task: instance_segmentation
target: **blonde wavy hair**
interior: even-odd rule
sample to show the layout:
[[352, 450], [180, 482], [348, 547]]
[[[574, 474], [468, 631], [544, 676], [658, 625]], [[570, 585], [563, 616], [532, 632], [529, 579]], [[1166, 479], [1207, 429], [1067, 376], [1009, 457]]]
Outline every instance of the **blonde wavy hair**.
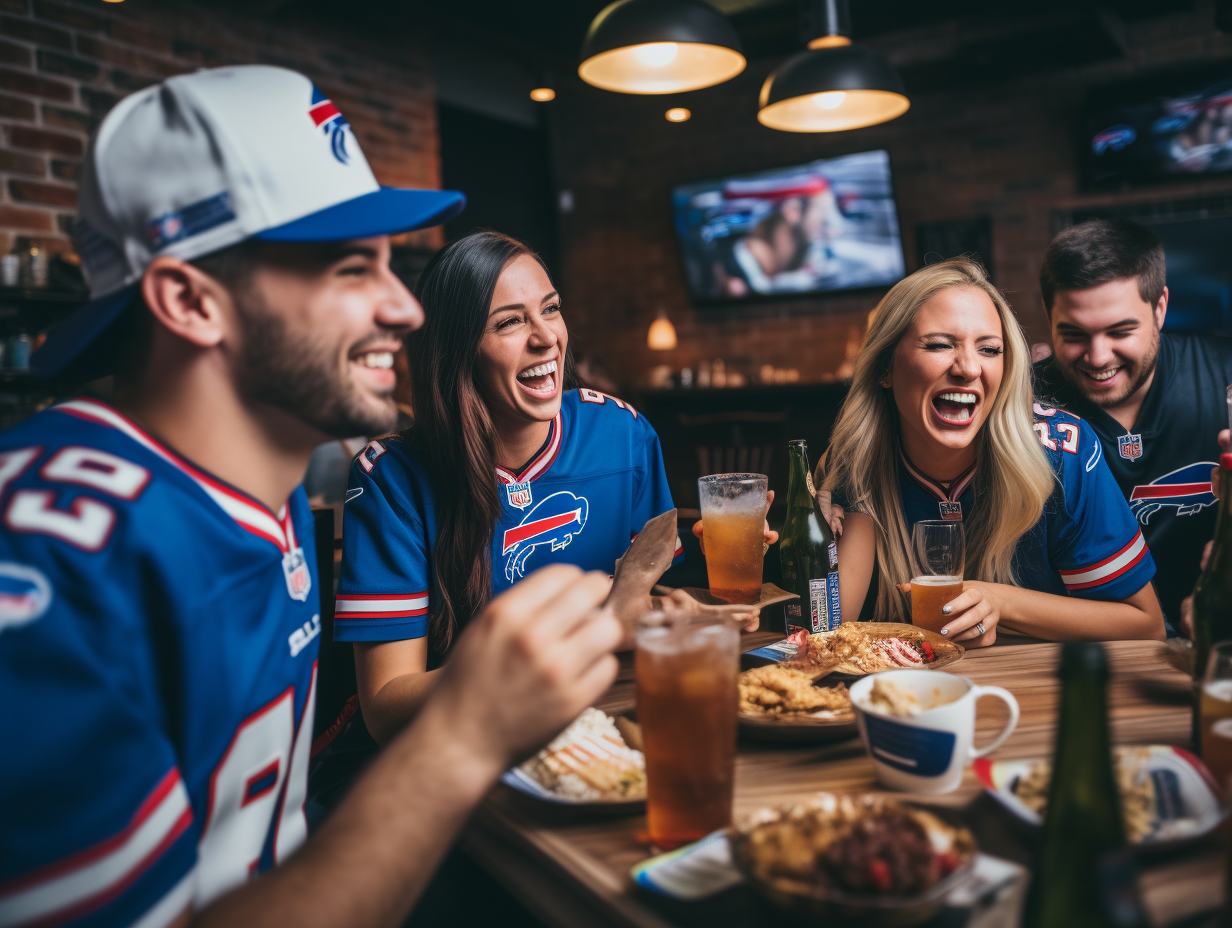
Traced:
[[[895, 586], [911, 577], [910, 536], [904, 517], [899, 487], [900, 421], [892, 391], [880, 384], [890, 369], [895, 350], [923, 304], [946, 289], [968, 287], [984, 291], [996, 308], [1003, 329], [1004, 371], [999, 390], [976, 438], [975, 489], [979, 502], [966, 522], [966, 578], [1017, 585], [1012, 562], [1018, 540], [1036, 524], [1054, 487], [1055, 477], [1033, 428], [1031, 360], [1028, 342], [1006, 299], [988, 280], [980, 264], [964, 256], [925, 267], [896, 284], [878, 305], [855, 365], [852, 385], [835, 424], [827, 454], [818, 466], [818, 482], [826, 489], [844, 488], [850, 508], [869, 515], [876, 525], [877, 618], [908, 622], [906, 602]], [[913, 462], [927, 469], [927, 462]]]

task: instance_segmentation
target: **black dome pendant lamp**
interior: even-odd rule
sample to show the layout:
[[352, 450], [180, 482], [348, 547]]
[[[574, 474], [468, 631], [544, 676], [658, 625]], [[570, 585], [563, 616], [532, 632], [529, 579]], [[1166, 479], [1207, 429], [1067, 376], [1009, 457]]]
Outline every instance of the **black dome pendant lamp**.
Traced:
[[805, 24], [810, 36], [809, 49], [787, 60], [767, 78], [760, 93], [758, 120], [769, 128], [794, 132], [825, 132], [850, 130], [889, 121], [905, 113], [911, 107], [901, 81], [894, 69], [880, 56], [868, 49], [851, 45], [848, 0], [805, 0]]
[[591, 85], [611, 91], [638, 94], [662, 94], [696, 90], [726, 81], [744, 70], [746, 62], [738, 36], [728, 20], [713, 7], [701, 0], [616, 0], [601, 11], [590, 24], [582, 49], [578, 76]]

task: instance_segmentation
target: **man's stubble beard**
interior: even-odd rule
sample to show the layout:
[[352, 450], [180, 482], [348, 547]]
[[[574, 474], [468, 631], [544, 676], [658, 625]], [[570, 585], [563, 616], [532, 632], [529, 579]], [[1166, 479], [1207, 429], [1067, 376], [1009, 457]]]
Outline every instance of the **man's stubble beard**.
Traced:
[[1122, 393], [1114, 397], [1104, 397], [1093, 394], [1084, 388], [1083, 375], [1077, 371], [1077, 365], [1071, 366], [1075, 375], [1071, 380], [1087, 398], [1091, 402], [1103, 409], [1114, 409], [1126, 403], [1152, 375], [1156, 365], [1160, 341], [1159, 332], [1157, 332], [1150, 350], [1143, 358], [1138, 368], [1137, 375], [1131, 385]]
[[293, 336], [283, 318], [270, 309], [258, 295], [250, 291], [236, 298], [236, 306], [243, 333], [238, 379], [239, 392], [245, 399], [278, 408], [334, 438], [379, 434], [389, 431], [396, 425], [397, 409], [391, 398], [386, 409], [378, 409], [358, 396], [356, 386], [337, 370], [337, 347], [319, 344], [308, 336]]

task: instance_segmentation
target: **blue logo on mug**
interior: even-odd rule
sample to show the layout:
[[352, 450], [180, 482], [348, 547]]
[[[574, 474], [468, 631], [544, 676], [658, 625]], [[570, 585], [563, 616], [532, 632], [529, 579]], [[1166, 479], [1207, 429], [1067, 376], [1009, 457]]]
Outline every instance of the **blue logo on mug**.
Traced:
[[928, 777], [941, 775], [948, 769], [954, 752], [956, 737], [954, 733], [909, 726], [865, 712], [863, 717], [871, 751], [875, 758], [898, 770], [914, 775]]

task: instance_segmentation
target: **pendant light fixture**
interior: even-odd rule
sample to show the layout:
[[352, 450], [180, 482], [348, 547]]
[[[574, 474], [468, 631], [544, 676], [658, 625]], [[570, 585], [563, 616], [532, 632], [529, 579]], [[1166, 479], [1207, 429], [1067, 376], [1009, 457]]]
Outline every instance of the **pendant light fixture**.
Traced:
[[661, 94], [696, 90], [726, 81], [744, 70], [746, 62], [738, 36], [728, 20], [714, 8], [701, 0], [617, 0], [602, 10], [592, 22], [584, 40], [578, 74], [584, 81], [605, 90], [637, 94]]
[[850, 16], [847, 0], [805, 0], [804, 18], [810, 49], [787, 60], [767, 78], [760, 93], [758, 120], [769, 128], [795, 132], [824, 132], [854, 129], [889, 121], [905, 113], [910, 105], [901, 81], [894, 69], [881, 57], [869, 49], [852, 45], [850, 38]]

